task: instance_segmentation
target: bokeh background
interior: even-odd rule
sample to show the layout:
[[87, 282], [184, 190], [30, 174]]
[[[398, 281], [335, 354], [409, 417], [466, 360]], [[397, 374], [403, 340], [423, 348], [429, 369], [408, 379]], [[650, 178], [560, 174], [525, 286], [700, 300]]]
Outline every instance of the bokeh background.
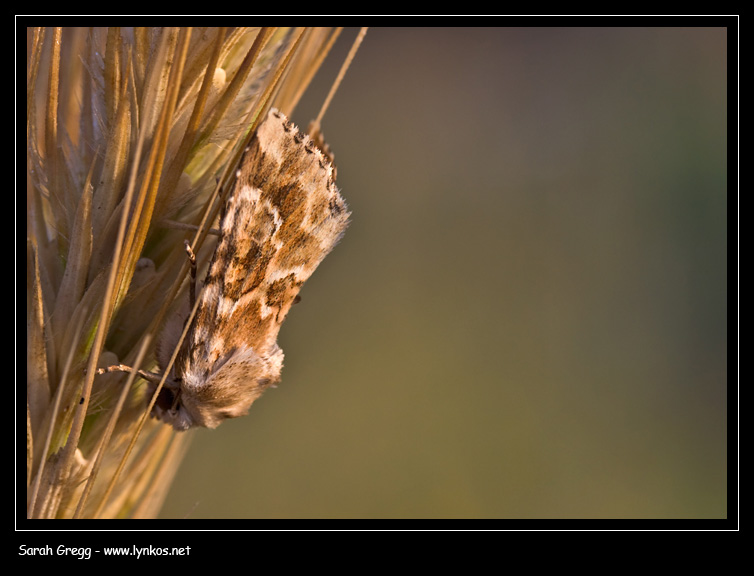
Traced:
[[[282, 384], [255, 403], [248, 417], [226, 422], [215, 431], [197, 430], [161, 515], [168, 518], [727, 518], [727, 33], [725, 28], [371, 28], [322, 125], [338, 165], [338, 183], [354, 214], [346, 237], [307, 283], [280, 334], [286, 360]], [[347, 28], [292, 119], [304, 126], [314, 117], [357, 31]]]

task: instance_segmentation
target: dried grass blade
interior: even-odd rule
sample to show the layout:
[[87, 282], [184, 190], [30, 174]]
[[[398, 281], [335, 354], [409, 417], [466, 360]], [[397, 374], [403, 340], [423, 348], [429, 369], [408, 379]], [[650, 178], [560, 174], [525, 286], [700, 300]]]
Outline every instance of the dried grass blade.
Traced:
[[[54, 342], [61, 343], [63, 335], [76, 306], [81, 300], [85, 291], [93, 240], [92, 235], [92, 188], [91, 184], [94, 167], [92, 163], [80, 197], [71, 233], [65, 269], [57, 295], [55, 303], [55, 314], [52, 320]], [[62, 357], [62, 350], [57, 350], [57, 356]]]
[[[281, 86], [281, 90], [277, 97], [277, 105], [289, 113], [293, 111], [314, 77], [335, 42], [343, 29], [339, 27], [334, 29], [324, 28], [307, 29], [305, 35], [301, 40], [301, 47], [297, 52], [290, 65], [289, 75], [297, 80], [294, 82], [287, 82]], [[313, 46], [312, 50], [307, 50], [306, 46]], [[326, 39], [322, 40], [324, 34]]]
[[51, 361], [47, 344], [49, 340], [46, 336], [47, 321], [41, 285], [37, 244], [32, 241], [30, 250], [32, 275], [31, 284], [31, 291], [27, 300], [29, 308], [27, 312], [27, 402], [33, 429], [37, 430], [49, 403], [50, 395], [49, 372]]
[[265, 45], [276, 29], [265, 27], [260, 30], [252, 45], [246, 55], [242, 63], [212, 112], [210, 116], [205, 122], [198, 140], [199, 143], [203, 142], [213, 133], [221, 119], [224, 116], [242, 87], [244, 82]]
[[163, 444], [168, 445], [164, 455], [159, 460], [155, 458], [149, 460], [155, 463], [159, 461], [160, 465], [156, 470], [141, 495], [140, 501], [130, 514], [131, 519], [152, 518], [156, 517], [167, 494], [168, 490], [192, 439], [193, 434], [175, 434], [166, 427], [163, 427], [156, 436], [156, 440], [161, 440]]
[[316, 119], [312, 123], [310, 134], [313, 137], [312, 131], [319, 132], [322, 119], [331, 102], [334, 95], [341, 83], [343, 78], [362, 42], [367, 30], [367, 27], [362, 27], [339, 71], [338, 75], [333, 83]]
[[27, 141], [29, 137], [29, 131], [31, 123], [31, 115], [34, 108], [34, 103], [35, 87], [37, 83], [37, 79], [41, 56], [42, 48], [44, 44], [45, 28], [41, 27], [35, 27], [32, 31], [31, 46], [30, 55], [27, 72]]
[[121, 79], [122, 65], [121, 58], [123, 50], [123, 44], [119, 26], [108, 28], [106, 44], [104, 78], [105, 84], [104, 89], [107, 119], [107, 124], [112, 126], [116, 113], [120, 106], [121, 96], [121, 87], [122, 83]]
[[[95, 452], [95, 457], [93, 466], [81, 495], [73, 517], [80, 519], [94, 483], [97, 479], [101, 464], [117, 421], [129, 392], [132, 388], [137, 375], [135, 371], [128, 376], [109, 419]], [[142, 342], [134, 366], [137, 371], [142, 365], [151, 341], [150, 335], [146, 335]], [[103, 500], [98, 507], [99, 510], [103, 505], [106, 495], [104, 495]]]
[[142, 249], [148, 233], [156, 202], [162, 170], [166, 155], [171, 123], [177, 100], [183, 64], [185, 60], [190, 31], [181, 28], [176, 54], [172, 62], [166, 61], [170, 73], [167, 93], [160, 114], [153, 144], [147, 162], [147, 168], [143, 176], [142, 185], [132, 212], [131, 222], [126, 237], [126, 245], [124, 267], [120, 270], [118, 295], [119, 301], [126, 292], [137, 261], [141, 255]]
[[34, 447], [33, 440], [33, 432], [31, 424], [31, 420], [29, 406], [27, 401], [26, 420], [26, 443], [27, 469], [26, 486], [28, 491], [31, 480], [33, 465], [33, 451]]
[[198, 138], [199, 127], [204, 113], [204, 108], [213, 83], [214, 73], [217, 67], [223, 48], [223, 41], [225, 34], [225, 28], [220, 28], [216, 36], [216, 41], [208, 62], [203, 80], [194, 104], [191, 115], [178, 150], [164, 176], [163, 180], [160, 185], [162, 193], [158, 195], [158, 203], [155, 211], [159, 218], [165, 211], [164, 207], [169, 203], [180, 178], [188, 161], [189, 155], [194, 148]]
[[[105, 225], [112, 216], [127, 178], [128, 160], [128, 155], [131, 138], [131, 101], [127, 95], [126, 86], [124, 82], [118, 108], [109, 131], [101, 173], [100, 183], [97, 188], [94, 201], [95, 206], [93, 227], [95, 235], [99, 237]], [[126, 66], [127, 74], [133, 67]]]
[[62, 198], [60, 189], [61, 181], [58, 172], [58, 115], [60, 72], [60, 48], [62, 31], [61, 27], [55, 27], [52, 33], [51, 42], [50, 65], [48, 77], [48, 85], [45, 115], [44, 136], [44, 156], [47, 179], [51, 199], [54, 203], [53, 212], [57, 214], [56, 224], [62, 235], [67, 237], [66, 215], [65, 204]]
[[[34, 514], [41, 481], [44, 477], [45, 467], [47, 457], [51, 450], [53, 436], [56, 429], [57, 417], [60, 412], [61, 400], [74, 358], [78, 340], [77, 339], [69, 349], [66, 357], [66, 361], [62, 375], [56, 389], [55, 396], [52, 404], [46, 415], [45, 422], [45, 442], [43, 448], [38, 454], [34, 455], [34, 460], [39, 462], [38, 469], [36, 470], [34, 484], [30, 498], [27, 507], [27, 518], [35, 518]], [[81, 315], [76, 323], [76, 327], [75, 334], [80, 336], [84, 315]], [[36, 429], [40, 430], [41, 426]]]

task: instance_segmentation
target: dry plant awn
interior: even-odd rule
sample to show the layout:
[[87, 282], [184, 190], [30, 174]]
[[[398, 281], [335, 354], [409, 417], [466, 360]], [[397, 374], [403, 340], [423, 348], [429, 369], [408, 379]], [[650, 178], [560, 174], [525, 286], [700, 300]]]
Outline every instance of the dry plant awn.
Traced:
[[[219, 191], [229, 191], [246, 141], [256, 131], [272, 104], [290, 114], [339, 33], [338, 29], [244, 28], [33, 28], [27, 30], [27, 512], [28, 518], [143, 518], [156, 516], [190, 437], [150, 417], [150, 409], [160, 397], [162, 383], [146, 385], [138, 373], [147, 374], [154, 365], [151, 352], [173, 304], [188, 301], [184, 286], [191, 264], [184, 251], [187, 230], [194, 230], [190, 245], [200, 261], [206, 261], [214, 243], [205, 240], [224, 203]], [[283, 292], [265, 291], [266, 316], [282, 320], [283, 302], [289, 302], [300, 279], [286, 285], [283, 273], [269, 281]], [[119, 362], [134, 368], [128, 373], [95, 373]], [[163, 389], [176, 400], [185, 395], [174, 381]], [[344, 205], [331, 204], [329, 214], [344, 213], [336, 221], [345, 223]], [[178, 407], [159, 402], [156, 411]], [[269, 209], [270, 225], [278, 221]], [[208, 289], [215, 277], [210, 269]]]

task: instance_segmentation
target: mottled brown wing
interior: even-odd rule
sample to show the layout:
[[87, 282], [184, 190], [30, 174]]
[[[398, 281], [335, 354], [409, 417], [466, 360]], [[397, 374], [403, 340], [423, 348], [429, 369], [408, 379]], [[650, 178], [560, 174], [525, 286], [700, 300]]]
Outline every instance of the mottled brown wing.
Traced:
[[[260, 384], [268, 385], [278, 379], [272, 374], [282, 366], [282, 353], [276, 343], [279, 328], [301, 287], [342, 236], [348, 223], [348, 210], [335, 185], [333, 163], [313, 143], [309, 136], [301, 132], [278, 111], [272, 110], [258, 129], [244, 155], [220, 224], [221, 234], [200, 296], [198, 309], [186, 339], [185, 352], [178, 360], [177, 372], [182, 374], [182, 394], [199, 421], [214, 422], [214, 414], [199, 414], [199, 409], [217, 405], [217, 414], [224, 410], [232, 418], [233, 394], [246, 399], [257, 396]], [[228, 381], [238, 379], [247, 390], [245, 394]]]

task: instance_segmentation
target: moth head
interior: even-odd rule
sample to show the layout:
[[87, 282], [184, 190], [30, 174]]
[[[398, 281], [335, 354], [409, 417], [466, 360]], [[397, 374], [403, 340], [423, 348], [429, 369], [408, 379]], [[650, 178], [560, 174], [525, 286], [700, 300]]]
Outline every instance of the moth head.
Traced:
[[[173, 426], [175, 430], [182, 431], [186, 430], [196, 425], [191, 415], [183, 406], [180, 399], [181, 395], [180, 383], [172, 379], [168, 379], [165, 383], [159, 393], [152, 410], [152, 416], [168, 424]], [[157, 385], [152, 384], [149, 391], [150, 397], [154, 394]]]
[[195, 427], [216, 428], [224, 419], [240, 417], [247, 414], [251, 405], [266, 389], [279, 381], [283, 360], [283, 351], [275, 344], [270, 350], [259, 353], [249, 347], [232, 351], [205, 371], [202, 366], [190, 365], [180, 379], [169, 379], [163, 387], [155, 403], [152, 415], [180, 431]]

